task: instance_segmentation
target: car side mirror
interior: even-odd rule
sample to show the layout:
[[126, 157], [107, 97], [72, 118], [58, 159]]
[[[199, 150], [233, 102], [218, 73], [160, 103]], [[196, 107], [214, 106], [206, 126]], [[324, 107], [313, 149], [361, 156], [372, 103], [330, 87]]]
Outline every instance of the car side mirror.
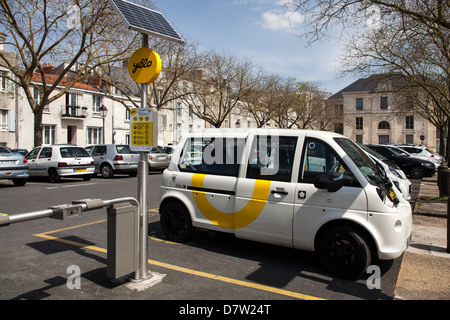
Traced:
[[328, 175], [324, 174], [320, 174], [315, 178], [314, 182], [314, 186], [319, 189], [326, 189], [330, 192], [335, 192], [342, 188], [343, 184], [342, 183], [337, 181], [333, 181]]

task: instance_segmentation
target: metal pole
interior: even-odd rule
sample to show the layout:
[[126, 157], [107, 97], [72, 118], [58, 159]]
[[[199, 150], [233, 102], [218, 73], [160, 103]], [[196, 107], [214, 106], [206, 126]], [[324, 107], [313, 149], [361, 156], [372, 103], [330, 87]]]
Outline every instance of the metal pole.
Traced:
[[[148, 213], [147, 202], [148, 176], [148, 152], [140, 152], [140, 159], [138, 163], [138, 200], [140, 204], [139, 209], [140, 222], [139, 239], [139, 268], [135, 275], [135, 280], [144, 280], [148, 278], [148, 272], [147, 268], [148, 258], [148, 218], [147, 211]], [[147, 108], [147, 96], [148, 84], [142, 84], [141, 91], [141, 108]], [[148, 34], [142, 34], [142, 46], [146, 48], [148, 47]]]

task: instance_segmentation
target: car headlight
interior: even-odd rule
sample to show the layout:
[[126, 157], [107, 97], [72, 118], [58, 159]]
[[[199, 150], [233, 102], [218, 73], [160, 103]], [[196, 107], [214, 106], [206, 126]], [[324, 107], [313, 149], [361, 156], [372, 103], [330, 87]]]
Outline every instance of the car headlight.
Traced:
[[402, 177], [399, 173], [395, 168], [389, 167], [391, 173], [395, 175], [397, 177], [401, 179], [402, 179]]
[[434, 169], [435, 167], [433, 163], [428, 163], [429, 162], [425, 163], [422, 163], [423, 166], [430, 169]]

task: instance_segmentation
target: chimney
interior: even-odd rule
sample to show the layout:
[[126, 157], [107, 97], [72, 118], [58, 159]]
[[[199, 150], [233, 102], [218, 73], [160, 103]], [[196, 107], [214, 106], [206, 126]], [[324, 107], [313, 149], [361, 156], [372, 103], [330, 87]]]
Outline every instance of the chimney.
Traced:
[[5, 33], [1, 32], [0, 33], [0, 51], [4, 51], [5, 49], [5, 43], [6, 37], [7, 37]]
[[46, 73], [46, 74], [51, 72], [54, 68], [53, 67], [53, 63], [48, 63], [50, 64], [45, 64], [43, 65], [44, 73]]

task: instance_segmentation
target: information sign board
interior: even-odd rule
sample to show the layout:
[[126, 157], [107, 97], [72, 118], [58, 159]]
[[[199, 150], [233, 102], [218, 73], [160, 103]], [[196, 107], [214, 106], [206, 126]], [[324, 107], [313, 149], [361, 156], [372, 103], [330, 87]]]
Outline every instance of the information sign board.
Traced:
[[151, 108], [133, 108], [130, 112], [130, 149], [134, 151], [145, 152], [150, 152], [153, 147], [157, 148], [157, 113], [155, 109]]

